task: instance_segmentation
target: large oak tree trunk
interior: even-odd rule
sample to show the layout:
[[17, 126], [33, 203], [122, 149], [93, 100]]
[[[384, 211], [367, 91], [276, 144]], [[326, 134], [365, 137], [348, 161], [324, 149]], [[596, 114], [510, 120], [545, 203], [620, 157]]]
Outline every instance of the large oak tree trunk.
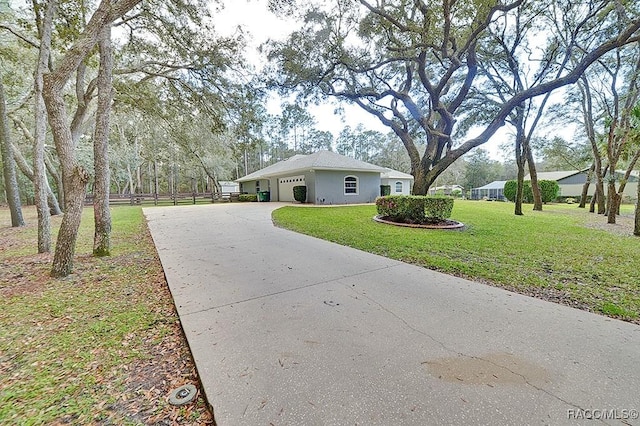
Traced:
[[431, 183], [428, 178], [429, 171], [429, 167], [427, 162], [419, 160], [419, 156], [416, 158], [411, 158], [411, 173], [414, 177], [414, 183], [412, 193], [414, 195], [427, 195], [429, 187]]
[[10, 134], [6, 106], [6, 101], [4, 91], [4, 87], [0, 77], [0, 151], [3, 167], [4, 184], [7, 201], [9, 205], [12, 227], [17, 227], [24, 226], [25, 222], [22, 213], [21, 204], [16, 172], [16, 166], [11, 147]]
[[54, 277], [63, 277], [69, 275], [73, 269], [73, 260], [77, 238], [78, 230], [80, 225], [86, 191], [86, 186], [89, 179], [89, 175], [79, 164], [74, 164], [71, 169], [63, 173], [63, 178], [65, 182], [65, 190], [67, 195], [65, 201], [65, 211], [56, 242], [56, 247], [51, 274]]
[[110, 26], [114, 20], [120, 17], [142, 0], [121, 0], [117, 2], [102, 0], [86, 26], [84, 31], [62, 58], [54, 71], [44, 76], [43, 92], [57, 153], [60, 160], [65, 197], [65, 214], [59, 231], [51, 274], [57, 277], [66, 276], [72, 272], [78, 228], [80, 224], [89, 175], [80, 164], [76, 157], [72, 130], [69, 126], [63, 95], [64, 87], [72, 75], [95, 46], [106, 26]]
[[523, 215], [522, 207], [524, 191], [524, 164], [518, 161], [517, 180], [517, 187], [516, 192], [514, 214], [517, 215]]
[[531, 181], [530, 179], [533, 198], [534, 204], [533, 211], [543, 211], [543, 205], [541, 191], [539, 185], [537, 176], [537, 172], [534, 160], [528, 138], [524, 140], [526, 144], [524, 147], [525, 152], [529, 170]]
[[580, 202], [578, 207], [581, 208], [585, 208], [586, 206], [586, 202], [588, 195], [589, 188], [592, 181], [594, 170], [595, 172], [595, 163], [592, 163], [592, 164], [587, 174], [586, 180], [583, 186], [581, 194]]
[[597, 214], [601, 214], [604, 215], [606, 211], [606, 198], [604, 188], [604, 181], [600, 175], [596, 184], [596, 194]]
[[50, 124], [61, 163], [63, 184], [65, 191], [65, 213], [58, 234], [51, 275], [55, 277], [63, 277], [68, 275], [72, 272], [76, 241], [84, 204], [86, 186], [89, 180], [89, 174], [78, 162], [74, 155], [71, 132], [66, 120], [66, 112], [62, 92], [61, 81], [51, 74], [45, 77], [44, 92]]
[[594, 214], [597, 203], [597, 214], [604, 214], [606, 209], [605, 202], [604, 185], [603, 178], [606, 173], [606, 167], [603, 171], [602, 162], [602, 156], [599, 149], [594, 124], [595, 120], [594, 118], [592, 96], [589, 82], [586, 75], [582, 74], [580, 78], [580, 87], [583, 93], [583, 97], [582, 108], [583, 118], [592, 151], [594, 162], [594, 174], [596, 178], [594, 195], [590, 204], [590, 212]]
[[607, 210], [607, 222], [610, 224], [615, 224], [619, 203], [620, 205], [621, 197], [617, 192], [615, 182], [615, 180], [611, 179], [608, 185]]
[[620, 209], [626, 186], [629, 180], [637, 162], [640, 158], [640, 147], [638, 149], [630, 160], [624, 175], [620, 181], [620, 183], [617, 189], [617, 194], [616, 198], [615, 211], [616, 215], [620, 215]]
[[98, 99], [94, 137], [94, 165], [95, 173], [94, 196], [94, 213], [95, 225], [93, 254], [97, 256], [108, 256], [110, 252], [111, 219], [109, 205], [110, 176], [108, 152], [109, 120], [112, 95], [112, 72], [113, 64], [111, 48], [111, 26], [107, 25], [101, 34], [99, 42], [100, 62], [98, 78]]
[[413, 173], [414, 177], [414, 183], [412, 193], [414, 195], [425, 195], [428, 193], [429, 185], [425, 177], [425, 173], [421, 170], [417, 170]]
[[38, 61], [34, 78], [34, 92], [35, 97], [34, 120], [35, 124], [33, 154], [34, 191], [38, 220], [38, 253], [48, 253], [51, 249], [51, 234], [50, 211], [48, 205], [48, 185], [44, 160], [44, 149], [46, 134], [46, 109], [43, 97], [44, 85], [43, 75], [49, 71], [49, 62], [52, 32], [52, 23], [58, 1], [48, 1], [46, 7], [44, 20], [41, 25], [41, 38]]
[[517, 187], [516, 192], [514, 214], [517, 215], [523, 215], [522, 207], [524, 191], [524, 170], [526, 159], [526, 143], [524, 133], [524, 115], [523, 106], [521, 105], [516, 108], [517, 116], [516, 130], [515, 151], [515, 156], [517, 167]]

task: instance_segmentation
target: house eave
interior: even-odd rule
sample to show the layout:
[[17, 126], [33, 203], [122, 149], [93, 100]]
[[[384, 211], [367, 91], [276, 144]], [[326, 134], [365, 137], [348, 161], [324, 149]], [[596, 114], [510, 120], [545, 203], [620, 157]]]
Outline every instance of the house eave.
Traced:
[[383, 173], [383, 169], [378, 170], [372, 169], [343, 168], [321, 167], [307, 167], [303, 168], [294, 169], [273, 173], [269, 173], [252, 176], [250, 175], [237, 179], [236, 182], [247, 182], [283, 176], [282, 177], [299, 174], [307, 172], [324, 171], [352, 172], [355, 173], [361, 172], [372, 173]]

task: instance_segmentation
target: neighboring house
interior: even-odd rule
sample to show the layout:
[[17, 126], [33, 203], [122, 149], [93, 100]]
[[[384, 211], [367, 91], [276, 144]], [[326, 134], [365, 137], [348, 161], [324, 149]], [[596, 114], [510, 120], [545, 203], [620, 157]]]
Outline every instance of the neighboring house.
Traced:
[[446, 185], [442, 186], [429, 188], [428, 195], [443, 195], [450, 196], [457, 192], [461, 195], [460, 196], [464, 195], [464, 188], [459, 185]]
[[[583, 170], [544, 172], [538, 172], [537, 175], [538, 180], [552, 180], [557, 182], [560, 188], [559, 196], [564, 197], [581, 197], [583, 187], [587, 179], [588, 169]], [[637, 198], [638, 172], [633, 171], [625, 187], [624, 195], [632, 199]], [[616, 189], [619, 185], [619, 181], [624, 175], [625, 171], [617, 171], [615, 175], [616, 179]], [[593, 179], [588, 191], [588, 195], [592, 196], [595, 191], [595, 179]], [[608, 182], [608, 175], [604, 176], [605, 186], [605, 192]], [[526, 175], [524, 180], [530, 180], [530, 175]]]
[[504, 186], [507, 181], [495, 181], [488, 184], [478, 188], [473, 188], [471, 191], [471, 199], [474, 200], [493, 200], [506, 201], [506, 198], [504, 196]]
[[381, 185], [386, 185], [390, 186], [390, 195], [410, 195], [412, 190], [414, 179], [412, 175], [388, 168], [384, 168], [385, 171], [381, 174]]
[[[389, 171], [384, 168], [364, 162], [329, 151], [320, 151], [309, 155], [297, 155], [247, 175], [237, 180], [240, 184], [240, 191], [247, 193], [269, 192], [269, 200], [274, 201], [294, 201], [292, 187], [302, 185], [307, 187], [307, 202], [318, 204], [340, 204], [371, 203], [380, 195], [381, 175]], [[395, 177], [400, 172], [393, 171]]]

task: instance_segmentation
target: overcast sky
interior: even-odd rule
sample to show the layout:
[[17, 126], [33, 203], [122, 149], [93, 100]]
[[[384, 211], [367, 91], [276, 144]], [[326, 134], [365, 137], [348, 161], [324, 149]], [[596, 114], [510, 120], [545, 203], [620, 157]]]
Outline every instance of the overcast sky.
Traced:
[[[250, 52], [246, 53], [253, 65], [259, 66], [260, 62], [259, 55], [255, 49], [263, 42], [269, 39], [285, 39], [288, 34], [296, 28], [297, 24], [277, 17], [267, 10], [267, 0], [224, 0], [225, 8], [220, 12], [214, 12], [214, 18], [216, 29], [220, 34], [228, 34], [233, 33], [238, 25], [242, 25], [251, 36]], [[374, 117], [355, 106], [346, 106], [346, 122], [342, 122], [340, 116], [334, 114], [335, 105], [323, 105], [319, 106], [311, 106], [310, 111], [315, 117], [317, 121], [316, 129], [326, 131], [331, 131], [336, 137], [346, 124], [354, 127], [361, 123], [367, 128], [387, 133], [390, 129], [383, 125]], [[269, 112], [273, 114], [280, 114], [280, 100], [276, 99], [268, 105]]]

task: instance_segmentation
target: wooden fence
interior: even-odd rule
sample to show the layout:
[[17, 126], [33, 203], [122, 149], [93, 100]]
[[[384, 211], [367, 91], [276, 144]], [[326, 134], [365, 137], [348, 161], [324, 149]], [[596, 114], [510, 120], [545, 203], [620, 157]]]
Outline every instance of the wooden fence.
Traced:
[[[196, 204], [201, 204], [221, 202], [231, 202], [238, 201], [240, 192], [209, 192], [207, 193], [188, 193], [166, 194], [130, 194], [125, 195], [115, 194], [110, 194], [109, 201], [110, 205], [173, 205]], [[93, 194], [87, 194], [85, 201], [86, 205], [93, 205]]]

